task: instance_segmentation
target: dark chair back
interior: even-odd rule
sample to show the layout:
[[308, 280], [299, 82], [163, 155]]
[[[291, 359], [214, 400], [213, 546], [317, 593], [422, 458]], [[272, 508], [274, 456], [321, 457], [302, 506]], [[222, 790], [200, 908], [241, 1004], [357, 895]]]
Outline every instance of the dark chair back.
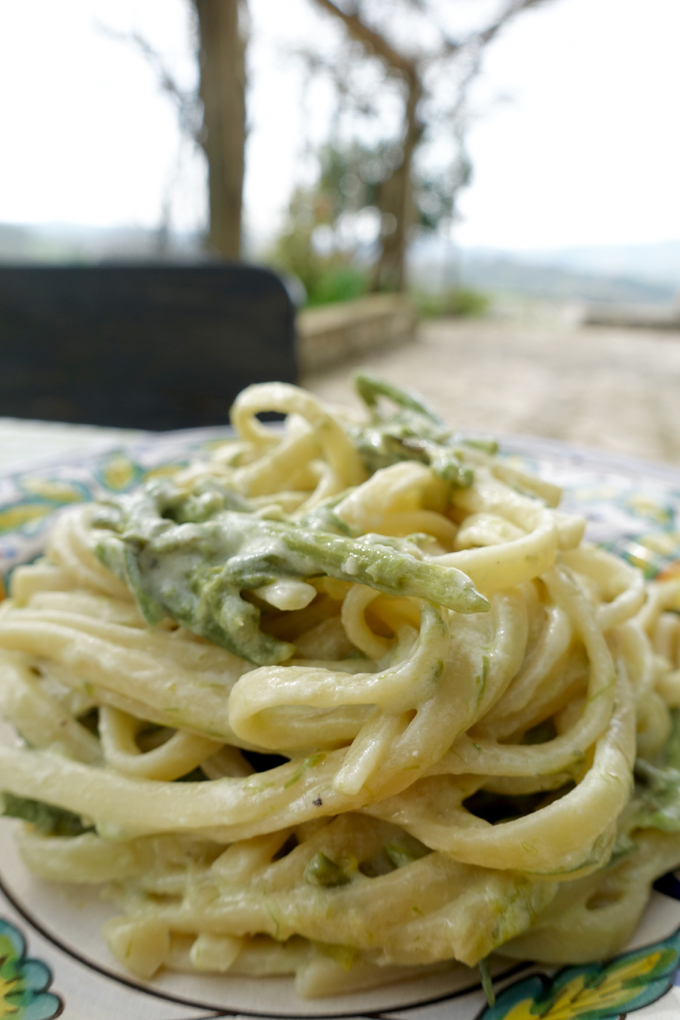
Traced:
[[294, 310], [283, 283], [271, 271], [238, 264], [166, 265], [67, 267], [0, 267], [0, 416], [6, 416], [157, 430], [227, 423], [229, 407], [237, 393], [247, 384], [272, 380], [296, 382]]

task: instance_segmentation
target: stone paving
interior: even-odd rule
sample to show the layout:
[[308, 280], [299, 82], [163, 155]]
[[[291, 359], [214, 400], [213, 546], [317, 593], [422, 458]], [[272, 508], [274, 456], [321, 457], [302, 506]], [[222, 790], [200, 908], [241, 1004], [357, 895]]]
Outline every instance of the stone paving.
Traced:
[[[538, 435], [680, 466], [680, 331], [632, 329], [578, 326], [564, 317], [544, 321], [442, 320], [421, 324], [416, 342], [364, 357], [363, 366], [398, 384], [418, 390], [455, 427]], [[344, 365], [303, 379], [303, 384], [325, 399], [342, 404], [353, 400], [348, 379], [352, 366]]]

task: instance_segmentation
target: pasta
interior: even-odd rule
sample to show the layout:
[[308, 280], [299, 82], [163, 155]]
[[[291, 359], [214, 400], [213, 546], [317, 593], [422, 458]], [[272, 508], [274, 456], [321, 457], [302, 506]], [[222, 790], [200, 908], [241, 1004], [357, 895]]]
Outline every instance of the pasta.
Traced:
[[[301, 996], [329, 995], [461, 963], [473, 968], [494, 952], [551, 963], [576, 963], [611, 955], [631, 937], [656, 877], [680, 862], [680, 583], [645, 584], [636, 569], [583, 541], [584, 521], [558, 511], [559, 489], [510, 467], [485, 444], [458, 442], [420, 399], [363, 374], [356, 380], [367, 414], [331, 409], [300, 389], [282, 383], [253, 386], [239, 396], [231, 413], [236, 434], [207, 460], [110, 503], [73, 508], [57, 519], [44, 559], [14, 571], [11, 597], [0, 611], [0, 710], [22, 739], [0, 747], [0, 781], [6, 813], [24, 819], [16, 835], [27, 866], [47, 880], [107, 884], [121, 910], [105, 927], [110, 948], [130, 971], [149, 979], [162, 967], [233, 974], [293, 974]], [[287, 416], [283, 428], [263, 425], [256, 416], [267, 410]]]

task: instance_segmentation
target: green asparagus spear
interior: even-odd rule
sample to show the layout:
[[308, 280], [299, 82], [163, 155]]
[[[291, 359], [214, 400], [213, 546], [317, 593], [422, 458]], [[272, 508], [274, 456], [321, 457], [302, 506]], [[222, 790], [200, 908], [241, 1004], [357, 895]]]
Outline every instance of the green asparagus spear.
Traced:
[[[369, 373], [362, 372], [355, 375], [354, 382], [356, 390], [367, 406], [371, 416], [368, 425], [350, 427], [350, 435], [367, 469], [372, 472], [403, 460], [417, 460], [430, 465], [437, 475], [457, 487], [469, 487], [474, 479], [472, 470], [463, 464], [460, 452], [449, 444], [450, 431], [446, 425], [417, 395], [401, 389]], [[389, 417], [383, 415], [378, 404], [380, 395], [388, 399], [400, 409]]]
[[635, 794], [630, 803], [635, 805], [634, 821], [636, 827], [644, 828], [651, 827], [671, 832], [680, 832], [680, 771], [668, 765], [659, 767], [653, 766], [641, 758], [637, 760], [635, 768], [637, 783]]
[[655, 760], [654, 764], [640, 758], [636, 761], [634, 773], [636, 782], [634, 792], [620, 821], [620, 826], [629, 832], [637, 828], [655, 828], [670, 832], [680, 832], [680, 708], [671, 711], [671, 731], [665, 746]]
[[415, 541], [371, 534], [352, 539], [327, 531], [301, 524], [263, 519], [252, 512], [240, 497], [214, 481], [206, 482], [191, 491], [181, 490], [170, 481], [160, 481], [109, 504], [98, 522], [105, 530], [96, 547], [97, 556], [131, 589], [145, 618], [153, 625], [168, 615], [194, 632], [261, 666], [283, 662], [293, 654], [293, 646], [263, 633], [259, 626], [259, 609], [240, 594], [283, 578], [300, 579], [327, 575], [342, 580], [365, 584], [386, 594], [418, 597], [466, 614], [488, 610], [488, 602], [476, 590], [468, 576], [456, 569], [425, 561]]
[[39, 830], [47, 835], [65, 836], [72, 837], [91, 831], [93, 827], [86, 825], [79, 816], [65, 809], [39, 801], [14, 795], [8, 792], [3, 792], [0, 796], [2, 804], [2, 814], [9, 817], [19, 818], [34, 825]]

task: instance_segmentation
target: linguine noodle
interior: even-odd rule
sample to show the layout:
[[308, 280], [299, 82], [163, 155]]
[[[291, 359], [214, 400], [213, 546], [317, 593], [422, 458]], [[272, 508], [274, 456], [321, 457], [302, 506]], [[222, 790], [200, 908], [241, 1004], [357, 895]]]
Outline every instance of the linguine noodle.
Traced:
[[[17, 837], [26, 864], [45, 880], [109, 884], [121, 909], [104, 929], [111, 949], [129, 970], [148, 979], [161, 967], [240, 974], [294, 974], [299, 995], [329, 995], [429, 971], [454, 961], [474, 967], [494, 952], [556, 964], [597, 960], [618, 951], [632, 935], [656, 877], [680, 863], [680, 810], [672, 793], [680, 761], [672, 712], [680, 703], [680, 585], [672, 581], [646, 586], [637, 569], [582, 540], [585, 522], [557, 511], [559, 489], [511, 468], [488, 449], [452, 441], [442, 423], [416, 398], [363, 375], [357, 384], [368, 408], [363, 420], [325, 405], [298, 388], [277, 383], [250, 387], [239, 396], [231, 414], [237, 436], [204, 461], [111, 504], [76, 507], [59, 516], [43, 560], [14, 570], [11, 596], [0, 614], [0, 710], [22, 738], [22, 746], [0, 746], [0, 783], [7, 813], [25, 818]], [[263, 425], [255, 415], [269, 410], [287, 416], [283, 428]]]

